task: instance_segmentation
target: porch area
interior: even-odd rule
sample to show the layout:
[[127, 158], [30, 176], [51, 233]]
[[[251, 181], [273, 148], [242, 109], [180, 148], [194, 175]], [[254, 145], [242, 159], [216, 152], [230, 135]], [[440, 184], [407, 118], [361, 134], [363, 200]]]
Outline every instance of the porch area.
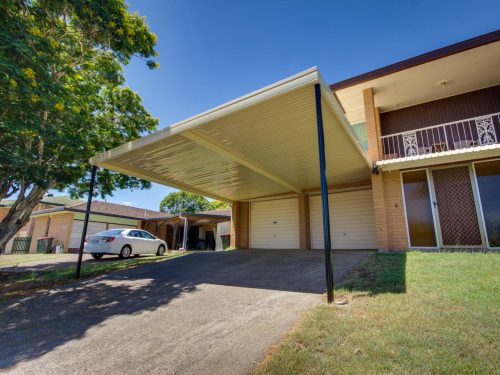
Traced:
[[500, 112], [490, 114], [408, 131], [384, 135], [379, 138], [382, 159], [376, 163], [385, 170], [398, 169], [402, 167], [435, 164], [440, 160], [447, 163], [467, 160], [471, 158], [478, 158], [496, 156], [500, 155]]

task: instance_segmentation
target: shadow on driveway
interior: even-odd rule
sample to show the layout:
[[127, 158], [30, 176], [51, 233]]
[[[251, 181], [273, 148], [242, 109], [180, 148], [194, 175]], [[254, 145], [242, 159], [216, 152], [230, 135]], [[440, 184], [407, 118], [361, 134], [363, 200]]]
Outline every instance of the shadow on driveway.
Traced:
[[[155, 310], [168, 304], [173, 300], [185, 294], [196, 294], [200, 285], [209, 284], [305, 293], [320, 294], [324, 292], [324, 271], [323, 254], [319, 251], [252, 250], [209, 253], [195, 253], [162, 262], [149, 264], [133, 269], [116, 272], [90, 280], [74, 283], [52, 290], [38, 292], [28, 297], [0, 302], [0, 336], [3, 344], [0, 350], [0, 368], [8, 368], [20, 362], [36, 358], [72, 340], [80, 339], [91, 328], [99, 325], [111, 317], [121, 315], [133, 315]], [[370, 252], [334, 253], [335, 278], [337, 282]], [[241, 289], [240, 299], [245, 300], [245, 290]], [[199, 314], [203, 315], [205, 306], [201, 306]], [[248, 305], [259, 301], [246, 301]], [[208, 307], [217, 310], [217, 305]]]

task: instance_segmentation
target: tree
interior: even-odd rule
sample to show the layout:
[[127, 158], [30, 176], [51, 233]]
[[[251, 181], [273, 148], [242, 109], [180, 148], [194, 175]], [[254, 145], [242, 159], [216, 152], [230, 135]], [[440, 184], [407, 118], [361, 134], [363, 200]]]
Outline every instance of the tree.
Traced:
[[[91, 1], [87, 0], [3, 0], [0, 5], [0, 145], [0, 199], [18, 195], [15, 202], [0, 225], [0, 251], [15, 233], [28, 221], [34, 207], [49, 189], [68, 189], [73, 196], [83, 196], [87, 189], [90, 170], [88, 159], [97, 153], [108, 150], [154, 130], [158, 122], [144, 109], [140, 96], [124, 85], [123, 67], [134, 56], [144, 59], [150, 68], [158, 67], [154, 60], [156, 36], [150, 32], [144, 17], [128, 12], [124, 0]], [[96, 194], [104, 197], [117, 188], [149, 188], [149, 182], [100, 169], [96, 181]]]
[[209, 205], [208, 210], [221, 210], [230, 209], [231, 207], [232, 206], [228, 203], [223, 201], [215, 200], [213, 200], [209, 202]]
[[211, 201], [204, 197], [193, 193], [182, 191], [177, 191], [168, 194], [160, 203], [160, 211], [174, 214], [182, 212], [195, 212], [209, 210], [217, 210], [231, 207], [228, 203], [215, 200]]

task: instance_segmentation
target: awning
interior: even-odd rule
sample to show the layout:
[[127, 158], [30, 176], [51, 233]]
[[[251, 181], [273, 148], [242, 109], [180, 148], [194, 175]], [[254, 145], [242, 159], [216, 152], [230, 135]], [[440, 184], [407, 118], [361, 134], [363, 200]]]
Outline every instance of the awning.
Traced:
[[255, 199], [261, 197], [319, 188], [320, 180], [314, 84], [321, 84], [328, 185], [340, 185], [369, 180], [371, 164], [367, 157], [336, 99], [315, 67], [298, 74], [139, 139], [93, 157], [91, 164], [122, 173], [221, 200], [230, 201]]

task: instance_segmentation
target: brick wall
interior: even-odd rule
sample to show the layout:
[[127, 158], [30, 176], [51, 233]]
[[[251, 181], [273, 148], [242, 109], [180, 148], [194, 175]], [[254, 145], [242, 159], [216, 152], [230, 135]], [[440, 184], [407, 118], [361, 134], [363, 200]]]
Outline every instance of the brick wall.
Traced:
[[299, 211], [299, 219], [300, 249], [307, 250], [311, 249], [311, 244], [310, 221], [309, 196], [302, 193], [298, 195]]
[[249, 246], [249, 203], [245, 202], [234, 201], [232, 204], [231, 231], [230, 238], [230, 247], [234, 248], [243, 249], [247, 249]]
[[388, 246], [390, 250], [399, 250], [408, 248], [408, 243], [406, 226], [400, 176], [400, 171], [383, 172], [384, 196], [386, 214]]

